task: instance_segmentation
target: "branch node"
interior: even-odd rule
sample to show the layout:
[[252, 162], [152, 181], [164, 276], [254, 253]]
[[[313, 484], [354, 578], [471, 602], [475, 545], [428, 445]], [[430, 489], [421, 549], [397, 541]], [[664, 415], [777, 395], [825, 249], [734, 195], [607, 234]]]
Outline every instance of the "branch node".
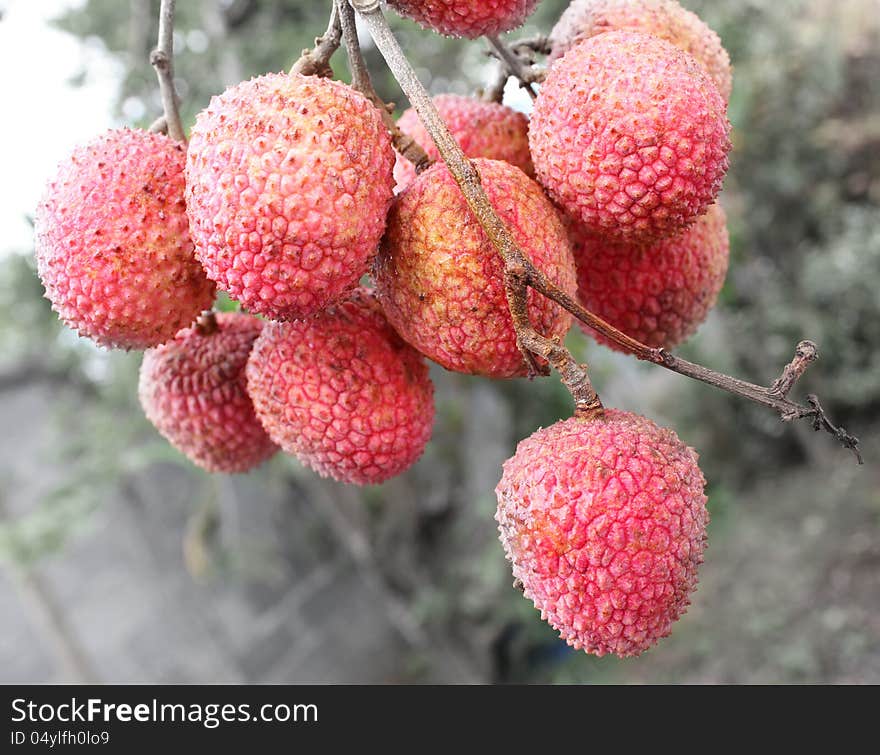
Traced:
[[509, 75], [515, 76], [518, 80], [521, 88], [526, 89], [533, 100], [537, 95], [533, 85], [534, 81], [531, 66], [524, 63], [517, 52], [507, 46], [498, 36], [493, 35], [485, 37], [492, 49], [491, 53], [500, 60]]
[[818, 359], [818, 347], [812, 341], [802, 340], [795, 349], [795, 355], [791, 362], [785, 366], [781, 375], [772, 385], [770, 389], [770, 394], [781, 399], [787, 397], [794, 385], [803, 375], [811, 364]]
[[168, 131], [168, 127], [167, 120], [164, 115], [160, 116], [148, 127], [148, 131], [152, 133], [159, 133], [167, 135]]
[[299, 59], [295, 62], [290, 70], [290, 74], [297, 74], [307, 76], [316, 76], [320, 78], [333, 78], [333, 71], [330, 65], [330, 60], [341, 44], [342, 32], [339, 16], [335, 2], [331, 9], [331, 13], [327, 29], [323, 35], [315, 39], [315, 47], [311, 50], [303, 50]]

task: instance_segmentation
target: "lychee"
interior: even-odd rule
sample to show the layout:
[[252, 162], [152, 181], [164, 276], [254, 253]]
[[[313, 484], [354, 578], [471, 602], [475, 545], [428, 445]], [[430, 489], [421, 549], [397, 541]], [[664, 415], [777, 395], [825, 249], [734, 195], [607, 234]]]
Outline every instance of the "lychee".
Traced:
[[236, 85], [214, 99], [199, 116], [191, 135], [187, 163], [187, 205], [198, 257], [213, 280], [248, 310], [281, 320], [309, 316], [343, 297], [362, 277], [383, 233], [387, 211], [393, 194], [393, 149], [379, 113], [369, 100], [345, 84], [317, 77], [273, 73]]
[[551, 69], [537, 99], [530, 126], [530, 144], [538, 178], [567, 213], [589, 231], [622, 242], [645, 243], [678, 233], [706, 210], [720, 190], [728, 166], [729, 130], [724, 101], [703, 67], [693, 57], [661, 39], [640, 32], [612, 31], [584, 40], [573, 47]]
[[694, 13], [684, 8], [675, 0], [572, 0], [550, 34], [552, 48], [549, 62], [553, 62], [579, 41], [613, 30], [628, 30], [644, 32], [661, 38], [690, 54], [707, 69], [725, 101], [729, 100], [732, 84], [730, 59], [717, 34]]
[[[534, 172], [528, 141], [528, 120], [525, 115], [498, 103], [482, 101], [476, 98], [450, 94], [434, 96], [433, 101], [442, 119], [466, 155], [471, 158], [484, 158], [507, 161], [533, 178]], [[439, 152], [416, 112], [411, 108], [402, 113], [397, 126], [420, 145], [432, 161], [440, 160]], [[397, 192], [402, 191], [416, 176], [413, 164], [398, 154], [394, 170]]]
[[644, 417], [617, 410], [604, 410], [583, 418], [575, 417], [538, 431], [520, 443], [514, 456], [506, 462], [497, 489], [497, 517], [502, 545], [525, 595], [569, 645], [595, 655], [636, 656], [670, 633], [671, 626], [685, 611], [697, 582], [697, 569], [703, 558], [708, 517], [703, 476], [698, 466], [696, 453], [682, 443], [673, 431], [659, 427]]
[[269, 323], [257, 341], [247, 367], [248, 388], [261, 421], [275, 442], [320, 474], [344, 482], [360, 484], [380, 483], [407, 470], [420, 456], [431, 435], [434, 416], [433, 387], [424, 358], [400, 339], [387, 321], [372, 293], [359, 287], [350, 298], [327, 309], [312, 318], [289, 323]]
[[139, 397], [146, 416], [169, 442], [197, 465], [211, 472], [241, 473], [252, 469], [270, 457], [278, 450], [265, 431], [256, 416], [246, 388], [245, 366], [253, 345], [263, 326], [262, 320], [240, 313], [212, 313], [201, 318], [197, 324], [179, 332], [172, 341], [145, 353], [140, 372]]
[[388, 4], [394, 8], [401, 14], [414, 20], [425, 27], [446, 35], [473, 39], [485, 35], [494, 35], [511, 30], [522, 25], [527, 17], [533, 12], [540, 0], [388, 0]]
[[[388, 230], [375, 264], [376, 292], [389, 319], [402, 337], [425, 355], [450, 370], [498, 378], [527, 375], [527, 367], [518, 346], [504, 288], [502, 259], [470, 210], [456, 182], [445, 165], [438, 163], [419, 176], [396, 200], [389, 217]], [[519, 169], [502, 161], [474, 159], [490, 202], [528, 258], [554, 282], [570, 294], [575, 291], [575, 270], [565, 226], [539, 186]], [[533, 327], [549, 338], [566, 336], [573, 318], [553, 302], [532, 290], [528, 291], [528, 311]]]
[[[690, 227], [677, 235], [646, 246], [610, 243], [593, 236], [585, 235], [576, 240], [573, 247], [578, 277], [578, 297], [585, 307], [626, 334], [651, 347], [673, 348], [693, 334], [714, 305], [724, 282], [728, 267], [729, 243], [725, 215], [717, 203]], [[586, 333], [612, 348], [620, 348], [585, 325], [579, 323]]]
[[142, 349], [161, 344], [189, 324], [213, 302], [214, 288], [195, 258], [184, 203], [184, 147], [165, 136], [138, 130], [113, 130], [78, 148], [59, 166], [35, 212], [36, 262], [48, 299], [65, 324], [103, 346]]

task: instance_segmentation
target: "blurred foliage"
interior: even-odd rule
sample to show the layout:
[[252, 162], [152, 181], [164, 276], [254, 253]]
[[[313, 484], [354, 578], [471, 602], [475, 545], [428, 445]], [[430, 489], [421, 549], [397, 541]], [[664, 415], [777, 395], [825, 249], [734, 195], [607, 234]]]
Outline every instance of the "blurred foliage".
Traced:
[[[717, 313], [682, 353], [723, 370], [764, 384], [776, 375], [802, 337], [818, 341], [822, 358], [798, 389], [817, 391], [828, 409], [860, 435], [877, 426], [880, 397], [880, 17], [875, 0], [791, 0], [728, 2], [697, 0], [685, 3], [719, 32], [736, 66], [730, 110], [735, 146], [723, 200], [728, 212], [732, 243], [732, 270]], [[518, 439], [566, 414], [570, 401], [557, 380], [493, 383], [438, 372], [438, 428], [423, 461], [403, 480], [361, 494], [390, 581], [411, 598], [417, 614], [466, 643], [472, 636], [493, 636], [490, 648], [498, 679], [602, 679], [614, 673], [615, 661], [574, 658], [510, 586], [510, 575], [494, 536], [492, 485], [467, 486], [473, 463], [463, 442], [473, 422], [471, 401], [486, 401], [485, 389], [509, 422], [501, 442], [510, 452]], [[0, 553], [27, 561], [55, 547], [134, 470], [159, 458], [184, 463], [142, 419], [136, 400], [137, 356], [100, 351], [61, 328], [43, 299], [30, 257], [10, 257], [0, 263], [0, 344], [7, 373], [24, 364], [84, 387], [91, 399], [59, 401], [59, 424], [76, 429], [63, 435], [56, 464], [68, 474], [31, 515], [0, 526]], [[615, 358], [574, 332], [569, 340], [577, 355], [590, 361], [596, 385], [614, 395], [620, 405], [664, 418], [700, 450], [710, 489], [715, 528], [758, 480], [815, 454], [837, 453], [832, 439], [785, 426], [765, 410], [646, 366]], [[297, 54], [326, 28], [326, 4], [290, 0], [196, 0], [178, 3], [176, 66], [186, 123], [228, 84], [261, 73], [289, 68]], [[91, 45], [100, 45], [127, 64], [117, 103], [121, 121], [147, 125], [161, 112], [155, 77], [146, 60], [155, 42], [158, 1], [88, 0], [56, 22]], [[395, 17], [393, 23], [419, 74], [432, 91], [468, 92], [485, 83], [493, 70], [482, 44], [441, 38]], [[364, 49], [382, 95], [403, 105], [398, 89], [371, 46]], [[566, 3], [544, 0], [521, 35], [548, 30]], [[346, 75], [342, 53], [333, 60], [340, 77]], [[70, 77], [82, 81], [88, 70]]]

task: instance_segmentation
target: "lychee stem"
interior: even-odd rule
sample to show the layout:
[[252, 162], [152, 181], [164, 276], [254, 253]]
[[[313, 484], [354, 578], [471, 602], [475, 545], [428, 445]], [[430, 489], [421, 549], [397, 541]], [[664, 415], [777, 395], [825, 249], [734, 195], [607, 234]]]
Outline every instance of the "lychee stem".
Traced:
[[784, 422], [810, 417], [816, 430], [823, 429], [832, 434], [862, 462], [858, 439], [831, 423], [815, 396], [807, 396], [808, 407], [787, 399], [787, 394], [816, 356], [815, 346], [809, 359], [799, 355], [770, 388], [749, 383], [688, 361], [660, 349], [652, 348], [626, 335], [588, 310], [547, 278], [525, 255], [492, 207], [482, 186], [479, 173], [452, 136], [393, 33], [377, 0], [348, 0], [364, 21], [392, 73], [431, 136], [444, 162], [459, 186], [468, 205], [504, 262], [504, 280], [519, 347], [534, 374], [547, 374], [539, 367], [535, 354], [544, 357], [559, 371], [564, 383], [572, 394], [579, 412], [595, 410], [594, 402], [601, 406], [590, 383], [586, 367], [578, 364], [564, 346], [539, 334], [529, 321], [526, 304], [527, 289], [531, 287], [556, 303], [632, 355], [688, 377], [701, 381], [774, 410]]
[[377, 46], [402, 89], [419, 115], [435, 143], [441, 156], [460, 188], [471, 210], [501, 255], [505, 265], [505, 287], [519, 347], [532, 374], [548, 374], [538, 362], [536, 355], [542, 356], [558, 369], [579, 410], [594, 407], [598, 402], [598, 397], [592, 387], [586, 367], [577, 363], [565, 347], [538, 333], [530, 323], [526, 303], [527, 288], [534, 267], [513, 238], [509, 230], [494, 211], [482, 186], [479, 173], [457, 143], [440, 116], [434, 104], [396, 40], [379, 5], [371, 0], [348, 0], [365, 21]]
[[355, 23], [355, 12], [347, 0], [334, 0], [334, 6], [339, 15], [342, 32], [342, 39], [347, 53], [350, 71], [352, 75], [352, 87], [360, 92], [373, 102], [382, 115], [384, 123], [391, 136], [395, 150], [414, 165], [417, 174], [427, 169], [433, 162], [422, 147], [411, 137], [403, 133], [398, 127], [392, 115], [392, 109], [379, 96], [375, 89], [367, 66], [362, 55]]
[[150, 54], [150, 62], [157, 74], [163, 106], [165, 123], [169, 137], [177, 141], [186, 143], [186, 138], [179, 111], [179, 100], [174, 83], [173, 46], [173, 40], [175, 5], [176, 0], [162, 0], [160, 8], [158, 39], [157, 48]]
[[216, 317], [216, 313], [212, 310], [206, 310], [197, 318], [195, 327], [198, 333], [203, 336], [213, 335], [219, 331], [219, 324]]

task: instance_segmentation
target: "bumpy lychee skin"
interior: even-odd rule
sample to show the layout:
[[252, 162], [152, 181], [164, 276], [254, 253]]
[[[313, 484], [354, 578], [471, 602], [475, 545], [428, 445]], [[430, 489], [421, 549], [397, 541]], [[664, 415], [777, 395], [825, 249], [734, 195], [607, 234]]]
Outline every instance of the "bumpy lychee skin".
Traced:
[[[475, 98], [449, 94], [435, 96], [433, 100], [441, 117], [467, 156], [471, 158], [485, 158], [506, 161], [519, 168], [529, 176], [535, 177], [528, 141], [528, 120], [525, 115], [498, 103], [481, 101]], [[440, 160], [439, 152], [415, 111], [410, 108], [404, 112], [398, 122], [398, 127], [421, 146], [432, 161]], [[409, 161], [398, 155], [394, 170], [397, 192], [401, 191], [416, 177], [415, 169]]]
[[613, 30], [628, 30], [645, 32], [661, 38], [690, 54], [707, 69], [725, 101], [729, 100], [732, 86], [732, 74], [729, 56], [717, 34], [694, 13], [684, 8], [675, 0], [573, 0], [560, 18], [550, 35], [552, 50], [548, 61], [553, 62], [579, 41]]
[[259, 417], [275, 442], [320, 474], [347, 483], [375, 485], [407, 470], [421, 455], [432, 433], [434, 414], [433, 387], [424, 358], [402, 340], [390, 326], [372, 292], [359, 288], [352, 293], [351, 298], [327, 309], [312, 318], [291, 323], [268, 323], [256, 344], [247, 367], [249, 391]]
[[[401, 336], [425, 355], [450, 370], [496, 378], [506, 378], [527, 375], [527, 369], [519, 349], [504, 290], [502, 260], [474, 216], [446, 166], [438, 163], [420, 175], [397, 199], [389, 216], [389, 226], [374, 268], [377, 294], [389, 319]], [[535, 182], [509, 163], [476, 158], [475, 163], [490, 202], [530, 260], [561, 288], [573, 294], [575, 288], [575, 271], [569, 243], [561, 218]], [[528, 311], [534, 328], [549, 337], [565, 337], [573, 318], [554, 303], [530, 290], [528, 294]]]
[[538, 4], [539, 0], [388, 0], [388, 4], [394, 8], [401, 14], [414, 20], [423, 26], [445, 35], [473, 39], [483, 35], [495, 35], [521, 26]]
[[[729, 257], [729, 240], [724, 211], [716, 204], [690, 227], [678, 235], [647, 246], [608, 243], [593, 236], [584, 236], [575, 241], [573, 248], [578, 275], [578, 297], [585, 307], [628, 335], [652, 347], [672, 348], [683, 342], [695, 332], [717, 300], [727, 273]], [[584, 324], [579, 323], [586, 333], [614, 349], [620, 348]]]
[[106, 347], [145, 349], [172, 339], [179, 329], [192, 323], [201, 311], [211, 305], [215, 291], [194, 255], [184, 203], [184, 148], [167, 137], [138, 130], [121, 129], [108, 132], [86, 145], [76, 148], [71, 156], [60, 164], [35, 212], [36, 264], [48, 298], [65, 324]]
[[569, 215], [592, 232], [623, 242], [646, 243], [677, 233], [708, 209], [720, 190], [728, 165], [729, 129], [724, 101], [703, 67], [695, 59], [664, 40], [638, 32], [613, 31], [580, 42], [551, 68], [537, 99], [530, 126], [530, 144], [538, 178]]
[[258, 420], [247, 392], [245, 370], [248, 357], [264, 323], [258, 319], [242, 313], [218, 313], [194, 326], [180, 331], [172, 341], [145, 353], [140, 372], [139, 397], [146, 416], [169, 442], [197, 465], [211, 472], [239, 473], [250, 471], [278, 451]]
[[187, 162], [187, 205], [198, 256], [211, 278], [250, 311], [281, 320], [309, 316], [342, 297], [359, 281], [378, 245], [393, 192], [393, 153], [389, 136], [375, 107], [362, 95], [342, 83], [316, 77], [272, 73], [237, 85], [215, 98], [198, 117], [191, 136]]
[[661, 428], [646, 418], [625, 411], [607, 410], [591, 418], [571, 418], [539, 431], [520, 443], [514, 456], [506, 462], [497, 488], [499, 536], [524, 593], [570, 646], [599, 656], [611, 653], [624, 657], [640, 654], [670, 633], [671, 626], [685, 611], [697, 582], [697, 569], [703, 558], [708, 517], [703, 477], [694, 451], [683, 444], [673, 431]]

